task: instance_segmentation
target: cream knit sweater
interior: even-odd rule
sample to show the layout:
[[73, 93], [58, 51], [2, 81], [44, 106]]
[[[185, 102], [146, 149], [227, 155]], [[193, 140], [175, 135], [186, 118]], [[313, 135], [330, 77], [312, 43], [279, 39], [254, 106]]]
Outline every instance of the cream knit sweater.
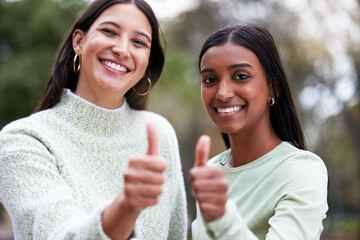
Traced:
[[69, 90], [65, 90], [60, 103], [53, 108], [36, 113], [26, 118], [15, 121], [4, 127], [0, 133], [0, 199], [12, 220], [15, 239], [109, 239], [102, 229], [101, 215], [106, 206], [116, 197], [123, 187], [123, 173], [131, 156], [147, 153], [146, 121], [151, 121], [156, 124], [160, 138], [160, 154], [168, 160], [168, 167], [166, 171], [166, 181], [158, 204], [142, 211], [136, 223], [136, 234], [139, 239], [186, 239], [187, 219], [185, 193], [177, 140], [174, 129], [162, 116], [146, 111], [138, 111], [131, 109], [125, 101], [122, 107], [116, 110], [107, 110], [94, 105], [75, 95]]

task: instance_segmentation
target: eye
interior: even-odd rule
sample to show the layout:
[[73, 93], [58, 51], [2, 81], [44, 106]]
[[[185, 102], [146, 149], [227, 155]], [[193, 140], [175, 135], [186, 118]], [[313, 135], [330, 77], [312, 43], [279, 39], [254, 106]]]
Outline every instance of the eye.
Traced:
[[208, 76], [210, 77], [206, 77], [202, 80], [203, 84], [207, 85], [212, 84], [216, 82], [217, 82], [216, 78], [212, 76]]
[[116, 35], [116, 32], [110, 29], [106, 28], [102, 29], [101, 31], [106, 33], [107, 34], [112, 35]]
[[234, 79], [237, 80], [245, 80], [249, 78], [249, 77], [251, 77], [246, 74], [240, 73], [241, 74], [236, 74]]
[[147, 45], [144, 41], [138, 40], [133, 40], [133, 43], [137, 44], [135, 45], [143, 46], [147, 46]]

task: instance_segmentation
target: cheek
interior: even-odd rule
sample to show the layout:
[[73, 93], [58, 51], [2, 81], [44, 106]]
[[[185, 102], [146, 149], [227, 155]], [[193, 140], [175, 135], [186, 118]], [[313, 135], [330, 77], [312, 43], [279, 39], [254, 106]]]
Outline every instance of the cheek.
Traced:
[[261, 84], [256, 84], [258, 85], [253, 85], [242, 89], [243, 94], [246, 94], [247, 99], [250, 100], [256, 100], [263, 101], [265, 98], [265, 102], [269, 94], [269, 89]]
[[203, 104], [206, 106], [209, 101], [209, 93], [208, 89], [207, 89], [203, 87], [201, 87], [201, 96]]
[[92, 54], [98, 51], [104, 47], [104, 39], [101, 38], [97, 36], [90, 35], [84, 40], [83, 44], [82, 49], [83, 54]]
[[144, 53], [140, 53], [136, 55], [136, 60], [134, 61], [136, 61], [139, 68], [140, 69], [145, 73], [146, 70], [148, 66], [149, 62], [149, 54], [142, 52]]
[[92, 46], [87, 47], [83, 48], [82, 53], [82, 67], [85, 68], [89, 68], [89, 70], [93, 70], [94, 66], [94, 64], [96, 64], [98, 60], [97, 56], [96, 47], [92, 45]]
[[201, 91], [201, 96], [203, 104], [206, 110], [208, 110], [212, 109], [211, 104], [211, 102], [214, 96], [213, 90], [208, 88], [203, 88], [202, 86]]

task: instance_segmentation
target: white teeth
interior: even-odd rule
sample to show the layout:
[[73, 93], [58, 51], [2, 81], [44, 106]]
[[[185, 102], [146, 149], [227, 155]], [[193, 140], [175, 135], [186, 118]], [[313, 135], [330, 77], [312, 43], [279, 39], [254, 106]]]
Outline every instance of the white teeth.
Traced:
[[128, 70], [124, 67], [118, 64], [113, 63], [109, 61], [101, 61], [103, 64], [115, 70], [123, 72], [127, 72]]
[[222, 108], [217, 108], [217, 111], [220, 113], [230, 113], [235, 112], [240, 110], [240, 106], [234, 106], [236, 107]]

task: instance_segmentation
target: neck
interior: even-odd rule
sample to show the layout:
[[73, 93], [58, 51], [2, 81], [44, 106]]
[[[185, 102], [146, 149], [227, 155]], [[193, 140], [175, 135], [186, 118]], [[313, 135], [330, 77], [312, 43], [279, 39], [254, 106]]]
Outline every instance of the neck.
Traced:
[[233, 167], [241, 166], [251, 162], [259, 158], [272, 150], [281, 143], [282, 140], [277, 136], [271, 126], [268, 130], [262, 129], [257, 129], [248, 133], [244, 134], [229, 134], [230, 143], [231, 149], [231, 157], [229, 161]]
[[105, 89], [102, 89], [96, 88], [96, 90], [87, 85], [83, 84], [79, 81], [78, 85], [76, 89], [75, 94], [84, 99], [100, 107], [107, 109], [117, 109], [121, 107], [123, 103], [124, 97], [124, 93], [115, 92], [113, 91], [109, 91]]
[[115, 96], [116, 97], [107, 96], [109, 95], [93, 96], [87, 96], [77, 95], [92, 103], [102, 108], [112, 110], [120, 108], [122, 106], [124, 97], [123, 96], [119, 97]]

